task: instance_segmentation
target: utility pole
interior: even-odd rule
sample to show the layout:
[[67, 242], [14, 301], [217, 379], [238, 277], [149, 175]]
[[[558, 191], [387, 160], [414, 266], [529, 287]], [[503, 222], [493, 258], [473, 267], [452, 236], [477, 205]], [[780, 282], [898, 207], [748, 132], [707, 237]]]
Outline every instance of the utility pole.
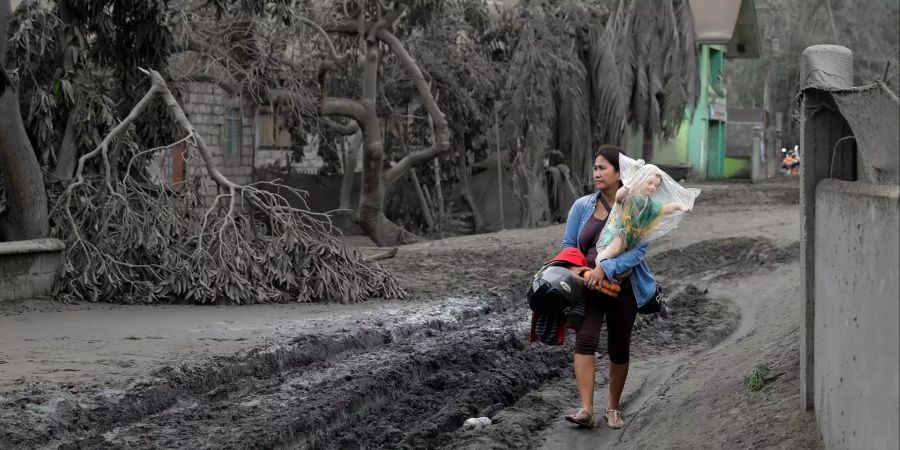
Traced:
[[505, 229], [504, 209], [503, 202], [502, 164], [499, 126], [499, 116], [500, 102], [496, 102], [494, 109], [495, 129], [497, 156], [497, 170], [498, 184], [499, 206], [501, 230]]
[[769, 113], [771, 106], [771, 90], [770, 86], [771, 80], [771, 71], [773, 54], [772, 49], [772, 26], [771, 21], [773, 17], [771, 13], [771, 7], [767, 6], [757, 6], [756, 11], [764, 15], [767, 20], [764, 20], [762, 30], [763, 35], [761, 49], [763, 54], [765, 66], [764, 88], [763, 97], [763, 110]]

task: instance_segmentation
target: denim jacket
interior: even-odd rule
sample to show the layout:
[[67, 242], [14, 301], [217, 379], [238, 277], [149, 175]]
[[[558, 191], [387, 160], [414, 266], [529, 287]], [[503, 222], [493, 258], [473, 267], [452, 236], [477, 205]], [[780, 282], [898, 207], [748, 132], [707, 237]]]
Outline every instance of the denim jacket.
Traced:
[[[606, 276], [611, 280], [632, 268], [630, 279], [637, 305], [642, 306], [652, 299], [656, 290], [656, 282], [645, 260], [648, 245], [644, 243], [619, 255], [614, 258], [601, 261], [601, 265]], [[594, 212], [598, 198], [599, 192], [584, 196], [575, 201], [569, 212], [561, 248], [573, 247], [578, 248], [578, 238], [584, 226]]]

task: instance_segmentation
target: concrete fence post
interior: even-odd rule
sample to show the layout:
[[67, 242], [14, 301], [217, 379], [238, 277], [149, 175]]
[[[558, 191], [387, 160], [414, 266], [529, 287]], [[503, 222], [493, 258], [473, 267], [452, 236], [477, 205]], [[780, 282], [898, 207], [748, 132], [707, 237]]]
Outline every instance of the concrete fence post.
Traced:
[[815, 216], [816, 188], [821, 179], [832, 178], [853, 181], [856, 177], [856, 167], [855, 144], [852, 139], [841, 139], [853, 135], [850, 127], [838, 111], [828, 91], [852, 87], [853, 73], [852, 51], [844, 47], [831, 45], [817, 45], [806, 48], [801, 57], [801, 78], [800, 89], [802, 94], [800, 131], [801, 215], [801, 261], [804, 265], [803, 276], [803, 314], [800, 369], [802, 408], [811, 410], [814, 405], [815, 272]]
[[784, 129], [783, 131], [784, 117], [783, 113], [779, 112], [775, 114], [775, 123], [773, 139], [773, 147], [770, 154], [774, 156], [770, 166], [771, 167], [770, 176], [778, 174], [783, 155], [780, 150], [784, 147], [783, 137]]
[[764, 128], [757, 126], [752, 129], [751, 165], [751, 182], [755, 183], [765, 178], [765, 164], [766, 164], [764, 151], [765, 141], [765, 137]]

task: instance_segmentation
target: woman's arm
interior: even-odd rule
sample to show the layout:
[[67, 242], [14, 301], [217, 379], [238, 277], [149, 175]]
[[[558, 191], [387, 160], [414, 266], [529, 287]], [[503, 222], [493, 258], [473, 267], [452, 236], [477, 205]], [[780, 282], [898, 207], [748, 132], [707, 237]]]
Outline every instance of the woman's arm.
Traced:
[[580, 215], [576, 212], [581, 208], [581, 204], [577, 199], [571, 207], [567, 217], [566, 226], [560, 249], [564, 249], [570, 247], [578, 248], [578, 242], [577, 244], [578, 236]]
[[600, 265], [606, 277], [611, 280], [617, 276], [638, 265], [646, 258], [648, 243], [644, 243], [613, 258], [601, 261]]

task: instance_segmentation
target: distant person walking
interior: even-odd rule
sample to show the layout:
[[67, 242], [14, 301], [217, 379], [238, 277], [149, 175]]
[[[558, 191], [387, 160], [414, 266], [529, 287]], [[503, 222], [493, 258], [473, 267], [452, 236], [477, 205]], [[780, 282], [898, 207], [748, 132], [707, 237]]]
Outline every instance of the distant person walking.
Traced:
[[565, 158], [562, 152], [558, 150], [553, 150], [548, 153], [547, 164], [545, 171], [546, 183], [549, 203], [550, 217], [551, 221], [558, 223], [566, 222], [566, 214], [572, 204], [578, 196], [571, 179], [571, 170], [565, 163]]
[[[616, 200], [616, 192], [622, 186], [619, 168], [619, 155], [623, 153], [619, 147], [604, 144], [594, 153], [593, 179], [597, 192], [579, 198], [572, 206], [569, 212], [561, 248], [575, 247], [585, 254], [591, 271], [586, 276], [587, 293], [585, 316], [576, 334], [574, 369], [581, 406], [577, 413], [564, 417], [569, 421], [585, 427], [593, 427], [595, 423], [593, 403], [596, 369], [596, 355], [602, 323], [606, 321], [608, 342], [607, 347], [610, 359], [609, 396], [604, 416], [608, 426], [617, 429], [625, 425], [620, 412], [620, 400], [628, 373], [630, 339], [639, 303], [643, 304], [656, 293], [656, 283], [644, 260], [647, 248], [646, 244], [637, 246], [613, 258], [602, 261], [600, 265], [595, 264], [597, 253], [596, 243], [606, 223], [612, 205]], [[601, 280], [611, 281], [622, 277], [619, 294], [616, 298], [600, 292]]]
[[795, 146], [792, 150], [788, 151], [783, 148], [782, 151], [785, 154], [781, 164], [785, 174], [792, 175], [799, 175], [799, 171], [800, 161], [798, 150], [798, 146]]

